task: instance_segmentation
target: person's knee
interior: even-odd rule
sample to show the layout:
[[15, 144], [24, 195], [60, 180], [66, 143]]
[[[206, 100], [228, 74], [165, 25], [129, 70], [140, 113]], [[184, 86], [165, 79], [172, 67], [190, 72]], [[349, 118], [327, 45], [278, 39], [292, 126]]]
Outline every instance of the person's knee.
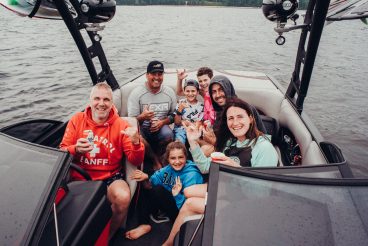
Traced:
[[168, 125], [163, 126], [160, 130], [159, 135], [160, 135], [159, 138], [160, 143], [162, 141], [167, 142], [165, 141], [171, 142], [173, 141], [174, 135], [173, 131], [171, 129]]
[[125, 184], [126, 185], [115, 184], [115, 186], [114, 183], [110, 185], [108, 192], [108, 197], [113, 206], [115, 210], [122, 212], [123, 211], [128, 207], [129, 207], [130, 201], [130, 196], [131, 198], [129, 187]]
[[195, 204], [194, 199], [192, 198], [187, 198], [184, 203], [181, 209], [184, 213], [184, 211], [187, 212], [192, 211]]

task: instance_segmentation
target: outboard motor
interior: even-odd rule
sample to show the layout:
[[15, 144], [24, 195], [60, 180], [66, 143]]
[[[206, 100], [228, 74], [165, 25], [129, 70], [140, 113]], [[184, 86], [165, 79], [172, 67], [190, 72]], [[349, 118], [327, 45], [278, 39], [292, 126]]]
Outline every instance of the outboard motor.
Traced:
[[[101, 23], [106, 22], [112, 19], [115, 13], [116, 9], [116, 0], [98, 0], [100, 1], [92, 0], [62, 0], [64, 1], [73, 17], [83, 19], [82, 23]], [[0, 0], [0, 4], [6, 8], [22, 16], [34, 17], [50, 19], [62, 19], [60, 16], [56, 6], [55, 7], [54, 1], [63, 1], [61, 0]]]
[[299, 5], [297, 0], [263, 0], [262, 6], [262, 10], [265, 17], [269, 20], [277, 23], [277, 28], [276, 26], [275, 31], [279, 33], [279, 37], [275, 40], [278, 45], [283, 45], [285, 42], [285, 38], [281, 34], [286, 31], [291, 31], [289, 30], [285, 30], [284, 28], [286, 24], [288, 19], [293, 20], [296, 26], [296, 19], [300, 16], [294, 12], [298, 11], [297, 10]]

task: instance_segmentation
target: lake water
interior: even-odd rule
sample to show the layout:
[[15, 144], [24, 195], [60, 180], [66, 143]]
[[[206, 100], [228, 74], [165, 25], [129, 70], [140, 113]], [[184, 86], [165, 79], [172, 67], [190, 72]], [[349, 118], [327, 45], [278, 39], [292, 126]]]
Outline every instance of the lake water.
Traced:
[[[293, 68], [300, 30], [285, 34], [286, 40], [285, 46], [277, 46], [274, 41], [277, 35], [273, 30], [275, 25], [264, 18], [260, 9], [233, 8], [156, 6], [119, 6], [115, 16], [101, 33], [103, 37], [102, 42], [112, 69], [118, 81], [122, 82], [144, 71], [147, 63], [153, 59], [163, 60], [166, 67], [195, 69], [202, 66], [207, 66], [217, 69], [247, 70], [264, 72], [275, 77], [285, 86], [289, 82]], [[91, 83], [88, 74], [78, 50], [62, 21], [39, 20], [19, 17], [1, 7], [0, 12], [1, 33], [0, 40], [0, 127], [27, 119], [42, 118], [65, 120], [86, 105]], [[366, 40], [368, 27], [358, 20], [330, 24], [325, 27], [308, 95], [305, 104], [305, 109], [325, 138], [341, 147], [345, 156], [352, 165], [354, 173], [358, 176], [368, 176], [368, 80], [368, 44]]]

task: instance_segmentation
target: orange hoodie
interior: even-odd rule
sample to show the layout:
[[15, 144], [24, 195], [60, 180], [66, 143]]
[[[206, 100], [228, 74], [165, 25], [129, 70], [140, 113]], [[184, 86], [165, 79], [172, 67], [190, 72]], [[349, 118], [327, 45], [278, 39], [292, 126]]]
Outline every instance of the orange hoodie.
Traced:
[[[138, 166], [143, 162], [144, 156], [144, 146], [142, 142], [138, 145], [133, 145], [129, 137], [119, 132], [129, 127], [129, 124], [118, 116], [116, 108], [113, 106], [107, 121], [102, 124], [98, 124], [92, 120], [92, 113], [89, 105], [84, 112], [80, 112], [74, 115], [69, 121], [62, 141], [60, 145], [61, 149], [69, 151], [74, 157], [73, 162], [79, 165], [89, 173], [93, 180], [103, 180], [112, 176], [122, 168], [122, 159], [124, 154], [131, 163]], [[94, 138], [93, 140], [94, 146], [93, 150], [87, 153], [83, 154], [76, 153], [75, 148], [76, 143], [79, 138], [87, 138], [84, 134], [84, 130], [92, 130]], [[72, 169], [71, 176], [73, 180], [80, 180], [84, 178]]]

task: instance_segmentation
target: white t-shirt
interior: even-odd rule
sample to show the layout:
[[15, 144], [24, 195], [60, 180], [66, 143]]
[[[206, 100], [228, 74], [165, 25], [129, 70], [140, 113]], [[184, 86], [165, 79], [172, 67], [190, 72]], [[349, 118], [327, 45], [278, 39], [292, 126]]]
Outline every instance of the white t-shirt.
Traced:
[[178, 110], [180, 102], [181, 103], [185, 103], [189, 105], [189, 107], [183, 109], [181, 119], [183, 120], [187, 120], [191, 122], [194, 122], [203, 120], [203, 116], [204, 106], [203, 102], [197, 101], [197, 103], [195, 104], [191, 104], [185, 99], [180, 99], [176, 107], [176, 110]]

